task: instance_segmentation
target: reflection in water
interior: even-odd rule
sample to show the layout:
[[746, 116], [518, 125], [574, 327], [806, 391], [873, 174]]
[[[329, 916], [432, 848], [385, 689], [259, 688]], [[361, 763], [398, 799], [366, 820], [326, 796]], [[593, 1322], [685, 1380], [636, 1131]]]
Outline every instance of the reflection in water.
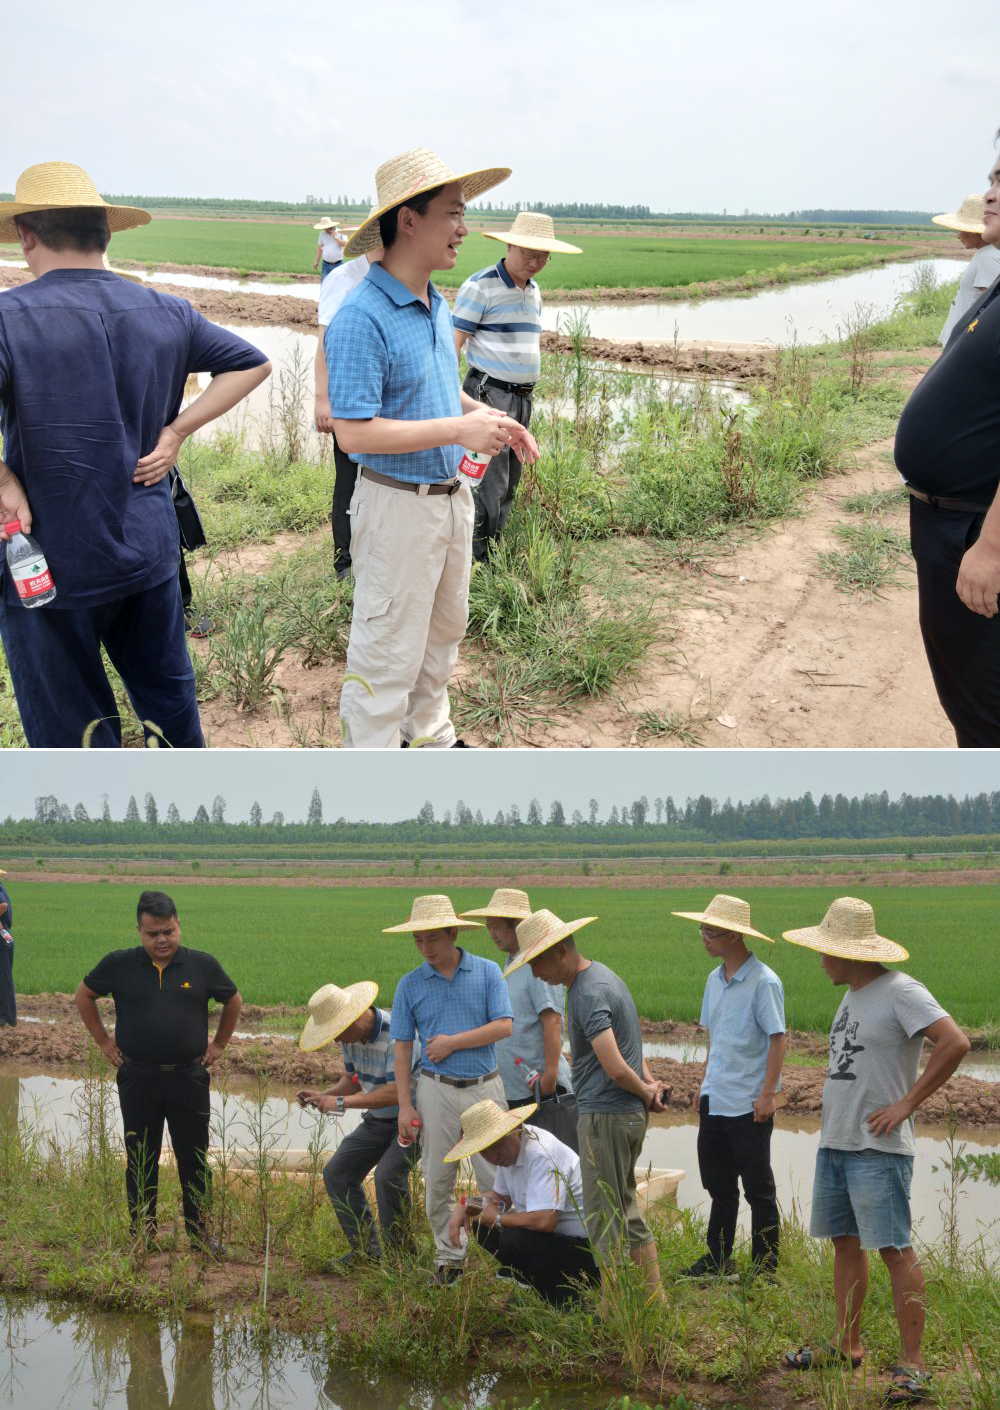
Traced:
[[128, 1359], [128, 1376], [126, 1384], [126, 1410], [215, 1410], [216, 1404], [213, 1393], [214, 1325], [186, 1318], [182, 1321], [173, 1359], [173, 1394], [168, 1394], [167, 1377], [164, 1369], [160, 1328], [158, 1323], [144, 1317], [129, 1318], [126, 1336], [126, 1352]]

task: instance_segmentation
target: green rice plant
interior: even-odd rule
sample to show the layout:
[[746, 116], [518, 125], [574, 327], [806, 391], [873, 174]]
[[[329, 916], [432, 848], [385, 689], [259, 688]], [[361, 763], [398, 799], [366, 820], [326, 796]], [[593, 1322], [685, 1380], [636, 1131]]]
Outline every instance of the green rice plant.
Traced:
[[839, 590], [875, 596], [884, 588], [897, 584], [900, 566], [909, 558], [909, 545], [904, 536], [876, 521], [836, 526], [835, 533], [847, 546], [841, 550], [830, 550], [820, 554], [818, 560], [820, 568], [831, 576]]

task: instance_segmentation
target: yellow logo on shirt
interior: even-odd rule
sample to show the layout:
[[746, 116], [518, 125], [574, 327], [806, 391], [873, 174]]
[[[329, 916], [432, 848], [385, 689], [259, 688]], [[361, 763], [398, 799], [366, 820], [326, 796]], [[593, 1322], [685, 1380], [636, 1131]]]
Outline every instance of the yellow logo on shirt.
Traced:
[[183, 989], [189, 989], [191, 986], [190, 982], [186, 981], [183, 981], [180, 986]]
[[967, 332], [971, 333], [975, 330], [979, 322], [979, 318], [975, 318], [967, 327]]

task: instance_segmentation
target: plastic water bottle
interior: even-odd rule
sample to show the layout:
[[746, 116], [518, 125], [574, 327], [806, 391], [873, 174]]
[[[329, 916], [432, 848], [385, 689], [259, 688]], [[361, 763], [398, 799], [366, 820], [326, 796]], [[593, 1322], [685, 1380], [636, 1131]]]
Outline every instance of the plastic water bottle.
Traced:
[[401, 1135], [397, 1135], [397, 1143], [401, 1148], [406, 1149], [410, 1148], [418, 1137], [419, 1130], [422, 1126], [422, 1121], [417, 1117], [411, 1124], [411, 1128], [415, 1134], [409, 1139], [405, 1138]]
[[6, 557], [19, 599], [26, 608], [34, 608], [51, 602], [56, 596], [56, 589], [44, 555], [36, 540], [30, 535], [23, 533], [19, 519], [4, 524], [4, 532], [10, 536], [6, 544]]
[[492, 457], [489, 453], [478, 452], [464, 449], [462, 459], [459, 464], [457, 472], [473, 488], [477, 487], [481, 482]]
[[14, 943], [12, 934], [0, 922], [0, 943], [10, 944], [11, 945]]
[[515, 1067], [521, 1069], [520, 1074], [528, 1087], [532, 1089], [539, 1080], [542, 1074], [540, 1070], [532, 1068], [528, 1068], [523, 1058], [519, 1057], [515, 1059]]

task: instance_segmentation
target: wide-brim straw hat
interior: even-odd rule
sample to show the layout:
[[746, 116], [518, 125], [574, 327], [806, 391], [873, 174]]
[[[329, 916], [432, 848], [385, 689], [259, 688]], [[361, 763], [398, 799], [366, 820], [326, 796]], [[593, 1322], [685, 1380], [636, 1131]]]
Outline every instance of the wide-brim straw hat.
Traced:
[[595, 916], [582, 917], [566, 923], [549, 910], [542, 909], [535, 912], [517, 926], [518, 953], [504, 969], [504, 975], [508, 976], [547, 950], [599, 918]]
[[696, 913], [674, 911], [670, 913], [675, 916], [774, 943], [772, 938], [755, 929], [750, 923], [750, 904], [739, 898], [725, 894], [716, 894], [703, 912]]
[[792, 943], [829, 955], [850, 960], [878, 963], [894, 963], [909, 959], [909, 952], [900, 944], [879, 934], [876, 930], [873, 909], [869, 903], [855, 897], [841, 897], [832, 902], [819, 925], [783, 932], [784, 938]]
[[462, 1114], [460, 1120], [463, 1136], [442, 1158], [445, 1163], [454, 1163], [479, 1152], [492, 1145], [513, 1131], [537, 1110], [537, 1103], [530, 1103], [511, 1110], [504, 1110], [492, 1099], [485, 1099], [467, 1108]]
[[512, 888], [498, 888], [494, 892], [487, 906], [482, 908], [470, 909], [460, 914], [465, 917], [502, 918], [516, 920], [526, 919], [532, 912], [528, 896], [524, 891]]
[[323, 986], [312, 995], [308, 1003], [309, 1015], [299, 1041], [299, 1048], [304, 1051], [315, 1051], [336, 1039], [372, 1005], [378, 993], [378, 984], [371, 981], [361, 981], [343, 988], [330, 984]]
[[381, 164], [376, 172], [376, 202], [368, 218], [359, 226], [346, 245], [344, 253], [348, 257], [361, 254], [381, 243], [378, 222], [382, 215], [420, 194], [454, 182], [460, 183], [465, 201], [470, 202], [510, 177], [511, 169], [507, 167], [493, 167], [458, 173], [452, 171], [442, 159], [428, 149], [416, 147]]
[[108, 204], [98, 192], [91, 177], [81, 167], [65, 162], [47, 162], [28, 167], [17, 179], [14, 201], [0, 202], [0, 241], [12, 241], [18, 239], [13, 217], [48, 210], [80, 208], [100, 208], [107, 216], [109, 230], [113, 233], [149, 223], [152, 218], [150, 212], [134, 207]]
[[323, 218], [318, 222], [313, 224], [313, 229], [318, 231], [333, 230], [340, 231], [341, 228], [338, 223], [329, 218]]
[[985, 230], [984, 219], [984, 196], [975, 194], [966, 196], [957, 211], [932, 216], [932, 222], [953, 231], [983, 235]]
[[507, 232], [493, 231], [481, 231], [485, 237], [525, 249], [567, 254], [582, 254], [581, 248], [556, 238], [553, 218], [547, 214], [523, 211], [518, 213], [511, 228]]
[[464, 920], [455, 914], [451, 899], [444, 895], [425, 895], [416, 897], [412, 902], [410, 918], [401, 924], [383, 928], [383, 933], [395, 933], [425, 931], [448, 928], [468, 929], [475, 928], [482, 928], [479, 922]]

